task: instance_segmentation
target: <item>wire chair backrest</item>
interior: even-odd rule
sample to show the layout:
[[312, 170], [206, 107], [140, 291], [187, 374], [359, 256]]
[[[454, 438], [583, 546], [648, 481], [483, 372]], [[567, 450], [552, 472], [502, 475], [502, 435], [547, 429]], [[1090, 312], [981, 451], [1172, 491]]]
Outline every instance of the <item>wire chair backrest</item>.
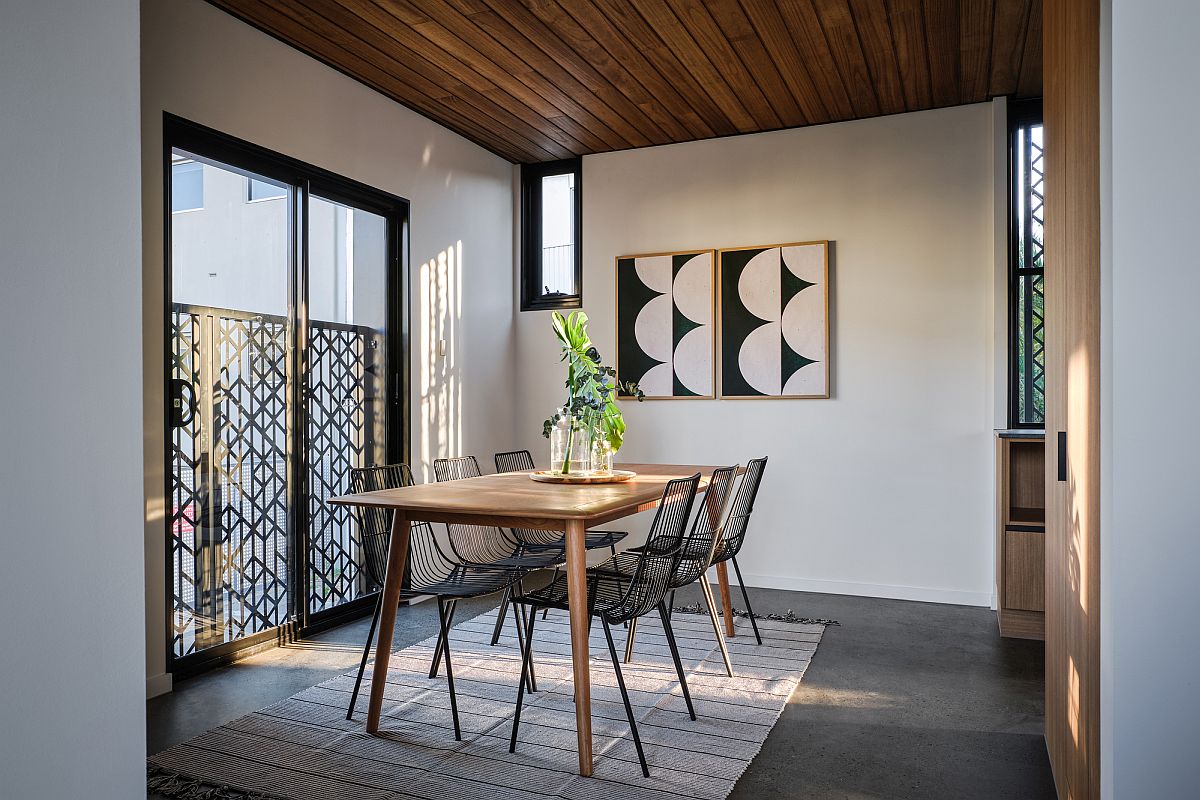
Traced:
[[725, 560], [736, 556], [743, 545], [747, 528], [768, 458], [766, 456], [749, 461], [725, 523], [719, 559]]
[[497, 472], [500, 473], [535, 470], [535, 465], [531, 453], [526, 449], [506, 452], [496, 453], [494, 459]]
[[[459, 561], [476, 564], [486, 564], [515, 555], [520, 545], [499, 527], [451, 523], [446, 523], [451, 552]], [[482, 473], [475, 455], [436, 459], [433, 463], [434, 474], [438, 483], [480, 477]]]
[[[494, 457], [497, 473], [503, 473], [535, 470], [535, 466], [531, 453], [526, 449], [506, 452], [496, 453]], [[531, 545], [546, 545], [557, 544], [563, 542], [563, 536], [561, 532], [519, 528], [513, 528], [512, 533], [520, 543]]]
[[684, 586], [698, 579], [709, 567], [723, 529], [723, 521], [738, 469], [737, 465], [715, 469], [709, 481], [702, 504], [697, 507], [691, 528], [684, 540], [681, 560], [672, 584], [674, 588]]
[[690, 477], [670, 480], [666, 485], [649, 533], [646, 544], [639, 553], [638, 561], [620, 602], [602, 610], [609, 623], [622, 622], [643, 615], [659, 605], [667, 592], [680, 561], [684, 536], [701, 476], [697, 473]]
[[[410, 548], [406, 564], [407, 582], [412, 590], [438, 582], [452, 573], [456, 565], [440, 548], [431, 525], [427, 522], [411, 522], [410, 527]], [[382, 587], [385, 579], [393, 512], [387, 509], [356, 506], [354, 511], [359, 523], [364, 556], [363, 563], [368, 578], [375, 588]], [[408, 464], [398, 463], [389, 465], [375, 465], [351, 470], [350, 482], [351, 492], [356, 494], [415, 485]]]

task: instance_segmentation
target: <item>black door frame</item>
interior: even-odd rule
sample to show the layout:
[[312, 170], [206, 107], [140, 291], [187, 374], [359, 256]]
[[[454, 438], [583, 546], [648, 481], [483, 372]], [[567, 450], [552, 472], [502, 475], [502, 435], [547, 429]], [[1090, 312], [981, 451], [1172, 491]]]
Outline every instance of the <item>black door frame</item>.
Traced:
[[289, 605], [287, 621], [280, 626], [184, 656], [174, 655], [172, 546], [165, 538], [165, 580], [168, 602], [166, 625], [167, 670], [178, 679], [233, 660], [242, 651], [271, 642], [291, 641], [368, 613], [374, 604], [374, 594], [313, 614], [309, 609], [308, 513], [306, 408], [304, 402], [308, 328], [307, 288], [308, 266], [306, 239], [308, 200], [311, 194], [377, 214], [387, 219], [387, 385], [386, 448], [388, 462], [410, 460], [410, 421], [409, 204], [409, 200], [169, 113], [163, 113], [163, 226], [164, 242], [163, 341], [165, 499], [170, 503], [172, 475], [171, 432], [172, 402], [172, 350], [171, 329], [172, 301], [171, 180], [172, 150], [180, 150], [285, 183], [293, 189], [289, 217], [289, 265], [287, 355], [288, 374], [287, 479], [289, 490], [287, 524], [289, 547]]

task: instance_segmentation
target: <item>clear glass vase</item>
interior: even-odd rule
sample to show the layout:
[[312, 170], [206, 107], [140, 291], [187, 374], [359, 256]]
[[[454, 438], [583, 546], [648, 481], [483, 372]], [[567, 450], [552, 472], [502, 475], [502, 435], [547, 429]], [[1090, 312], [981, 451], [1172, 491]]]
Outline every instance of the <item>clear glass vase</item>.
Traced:
[[592, 441], [591, 452], [591, 469], [593, 474], [600, 475], [608, 475], [612, 473], [615, 453], [607, 440], [601, 435], [597, 434]]
[[579, 475], [590, 475], [592, 456], [590, 432], [578, 418], [563, 415], [552, 430], [550, 438], [551, 450], [551, 471], [558, 474]]

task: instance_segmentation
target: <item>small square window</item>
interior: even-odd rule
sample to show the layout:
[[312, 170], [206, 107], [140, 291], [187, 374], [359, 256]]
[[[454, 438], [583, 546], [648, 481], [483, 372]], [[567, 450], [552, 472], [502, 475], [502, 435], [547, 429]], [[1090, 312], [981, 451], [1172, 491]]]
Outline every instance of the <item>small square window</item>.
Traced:
[[288, 190], [283, 186], [272, 182], [251, 178], [247, 178], [247, 201], [250, 202], [265, 200], [282, 198], [286, 196]]
[[580, 241], [581, 215], [580, 181], [581, 173], [579, 159], [522, 166], [522, 311], [580, 307], [582, 300], [582, 265]]
[[202, 209], [204, 205], [203, 165], [199, 162], [193, 160], [173, 161], [171, 168], [171, 209], [172, 213]]

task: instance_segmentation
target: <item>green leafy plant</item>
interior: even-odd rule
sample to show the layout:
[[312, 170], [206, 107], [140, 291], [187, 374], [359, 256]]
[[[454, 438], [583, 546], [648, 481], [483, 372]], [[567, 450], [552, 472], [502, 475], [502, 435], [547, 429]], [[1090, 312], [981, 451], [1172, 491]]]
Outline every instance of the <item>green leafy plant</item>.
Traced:
[[[576, 311], [565, 317], [557, 311], [553, 313], [553, 329], [561, 348], [561, 360], [567, 364], [567, 400], [564, 406], [566, 414], [590, 433], [589, 441], [601, 437], [615, 453], [623, 443], [626, 426], [621, 410], [617, 403], [617, 395], [633, 397], [642, 402], [645, 395], [635, 382], [618, 382], [615, 368], [602, 364], [602, 357], [589, 338], [587, 331], [588, 316], [582, 311]], [[543, 436], [550, 437], [552, 430], [563, 417], [562, 412], [543, 422]], [[568, 440], [568, 455], [563, 464], [563, 473], [569, 472], [571, 436]]]

